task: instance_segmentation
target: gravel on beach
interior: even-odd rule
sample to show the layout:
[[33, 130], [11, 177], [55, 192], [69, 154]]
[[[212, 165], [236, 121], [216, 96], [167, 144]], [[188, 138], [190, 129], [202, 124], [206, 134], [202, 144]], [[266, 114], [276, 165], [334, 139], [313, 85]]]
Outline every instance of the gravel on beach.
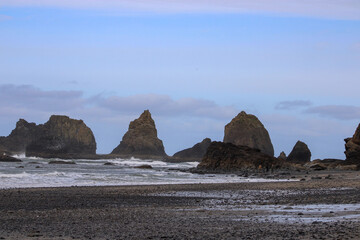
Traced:
[[247, 183], [205, 184], [171, 185], [131, 186], [81, 187], [46, 188], [0, 189], [0, 239], [360, 239], [360, 172], [334, 172], [331, 176], [313, 173], [297, 176], [305, 181]]

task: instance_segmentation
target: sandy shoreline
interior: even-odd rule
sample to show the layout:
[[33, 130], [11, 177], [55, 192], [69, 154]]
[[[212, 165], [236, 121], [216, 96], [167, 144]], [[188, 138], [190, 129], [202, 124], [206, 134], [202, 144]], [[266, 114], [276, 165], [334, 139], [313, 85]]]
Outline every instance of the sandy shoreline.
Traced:
[[[0, 239], [187, 239], [191, 238], [196, 239], [360, 239], [360, 176], [359, 172], [309, 173], [305, 181], [289, 182], [202, 184], [166, 185], [85, 187], [43, 188], [5, 189], [0, 190]], [[315, 177], [321, 177], [321, 179], [311, 179]], [[330, 174], [330, 179], [324, 179]]]

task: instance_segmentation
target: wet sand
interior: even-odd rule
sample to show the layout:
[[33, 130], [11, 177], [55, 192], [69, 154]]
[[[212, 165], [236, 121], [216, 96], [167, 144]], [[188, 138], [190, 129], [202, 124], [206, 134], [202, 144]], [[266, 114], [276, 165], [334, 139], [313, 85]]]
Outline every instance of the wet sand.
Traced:
[[0, 239], [360, 239], [360, 172], [314, 172], [309, 174], [300, 173], [295, 177], [306, 181], [255, 183], [206, 184], [147, 186], [125, 186], [46, 188], [6, 189], [0, 190]]

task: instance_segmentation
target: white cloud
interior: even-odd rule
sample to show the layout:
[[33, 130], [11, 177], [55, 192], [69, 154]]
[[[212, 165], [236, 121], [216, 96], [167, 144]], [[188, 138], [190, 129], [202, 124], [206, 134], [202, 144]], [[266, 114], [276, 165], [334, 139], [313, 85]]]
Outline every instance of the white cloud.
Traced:
[[290, 110], [297, 109], [303, 107], [307, 107], [313, 104], [309, 101], [299, 100], [295, 100], [293, 101], [283, 101], [278, 103], [275, 107], [275, 109], [284, 110]]
[[130, 113], [140, 112], [145, 109], [149, 109], [158, 115], [165, 116], [186, 116], [201, 117], [223, 119], [228, 119], [237, 114], [238, 110], [230, 106], [219, 106], [214, 102], [202, 99], [188, 98], [184, 98], [177, 100], [175, 100], [166, 95], [150, 94], [146, 94], [142, 95], [137, 95], [126, 97], [119, 97], [115, 96], [107, 98], [99, 98], [98, 100], [99, 106], [104, 107], [119, 113], [127, 112]]
[[83, 107], [85, 101], [82, 97], [82, 92], [78, 91], [44, 91], [38, 88], [34, 87], [30, 85], [20, 85], [20, 86], [8, 84], [6, 85], [0, 85], [0, 91], [1, 101], [0, 106], [5, 107], [10, 107], [13, 109], [23, 109], [29, 111], [32, 109], [38, 111], [65, 111], [69, 109], [75, 109]]
[[360, 107], [347, 105], [326, 105], [324, 106], [320, 106], [308, 108], [305, 112], [306, 113], [313, 114], [317, 114], [322, 117], [332, 118], [342, 120], [354, 120], [359, 119], [360, 122]]
[[14, 85], [8, 84], [6, 85], [0, 85], [0, 95], [2, 99], [0, 106], [4, 115], [9, 114], [14, 114], [17, 110], [19, 113], [44, 112], [48, 112], [49, 115], [60, 112], [65, 113], [82, 113], [91, 116], [105, 116], [110, 119], [121, 115], [134, 116], [140, 114], [143, 110], [148, 109], [154, 114], [161, 116], [173, 117], [182, 116], [221, 119], [230, 119], [238, 113], [238, 110], [230, 106], [220, 106], [213, 102], [208, 100], [191, 98], [186, 98], [175, 100], [167, 95], [150, 94], [136, 95], [124, 97], [117, 96], [105, 97], [97, 96], [86, 99], [81, 91], [45, 91], [30, 85]]
[[100, 0], [12, 0], [2, 0], [0, 6], [31, 7], [55, 7], [66, 8], [89, 9], [99, 9], [124, 12], [133, 11], [168, 13], [192, 13], [196, 12], [205, 13], [266, 13], [286, 15], [305, 16], [338, 19], [353, 19], [360, 20], [360, 1], [356, 0], [264, 0], [195, 0], [174, 0], [170, 1], [166, 0], [110, 0], [106, 1]]

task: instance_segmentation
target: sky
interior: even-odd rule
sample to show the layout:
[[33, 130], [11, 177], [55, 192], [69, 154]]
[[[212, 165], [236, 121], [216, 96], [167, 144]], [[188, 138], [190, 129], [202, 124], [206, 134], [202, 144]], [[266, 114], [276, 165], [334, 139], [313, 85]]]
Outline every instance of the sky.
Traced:
[[344, 159], [344, 138], [351, 137], [360, 121], [360, 0], [199, 0], [195, 1], [185, 0], [166, 1], [162, 0], [133, 1], [111, 0], [0, 0], [0, 136], [7, 136], [15, 126], [16, 121], [20, 118], [39, 124], [47, 121], [52, 114], [60, 114], [83, 120], [93, 130], [98, 146], [97, 153], [108, 153], [119, 144], [131, 121], [139, 116], [145, 109], [149, 109], [156, 123], [159, 138], [163, 140], [166, 153], [171, 155], [208, 137], [215, 141], [222, 141], [224, 133], [224, 126], [241, 111], [256, 115], [268, 130], [277, 156], [282, 150], [288, 155], [298, 139], [307, 143], [312, 153], [312, 159], [323, 158], [335, 158]]

